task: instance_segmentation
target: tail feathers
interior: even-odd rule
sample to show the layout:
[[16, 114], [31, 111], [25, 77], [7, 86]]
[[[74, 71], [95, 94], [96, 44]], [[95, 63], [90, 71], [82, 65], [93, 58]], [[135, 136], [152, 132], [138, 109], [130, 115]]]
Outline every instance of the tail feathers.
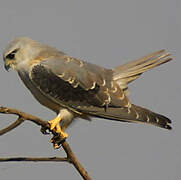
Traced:
[[94, 116], [100, 117], [102, 118], [115, 120], [124, 122], [139, 123], [145, 123], [154, 125], [162, 128], [169, 129], [169, 130], [172, 129], [170, 125], [171, 124], [171, 120], [164, 116], [153, 112], [149, 110], [132, 104], [131, 108], [107, 108], [107, 110], [105, 111], [99, 111], [94, 114]]
[[170, 57], [170, 53], [169, 53], [164, 50], [159, 50], [161, 51], [158, 51], [143, 57], [139, 59], [122, 65], [115, 68], [114, 67], [114, 72], [113, 79], [121, 86], [119, 87], [126, 88], [127, 86], [127, 84], [138, 78], [141, 74], [155, 67], [165, 63], [173, 59]]

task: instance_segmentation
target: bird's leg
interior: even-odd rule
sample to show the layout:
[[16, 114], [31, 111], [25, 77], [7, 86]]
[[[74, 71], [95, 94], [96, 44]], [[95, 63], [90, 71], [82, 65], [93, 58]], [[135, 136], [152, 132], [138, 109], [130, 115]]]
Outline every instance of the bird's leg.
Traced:
[[[50, 121], [47, 122], [50, 124], [50, 129], [55, 131], [57, 134], [58, 135], [53, 135], [55, 136], [51, 139], [51, 143], [52, 142], [55, 149], [59, 148], [61, 143], [68, 137], [68, 135], [65, 131], [66, 127], [71, 123], [74, 118], [74, 114], [70, 111], [67, 109], [61, 109], [59, 112], [58, 116], [54, 119]], [[60, 124], [61, 121], [61, 126]]]
[[60, 123], [63, 118], [61, 114], [60, 112], [57, 117], [54, 119], [47, 122], [50, 124], [50, 129], [53, 130], [53, 128], [56, 132], [56, 133], [60, 134], [62, 138], [67, 138], [68, 136], [68, 134], [62, 130], [61, 125], [60, 127]]

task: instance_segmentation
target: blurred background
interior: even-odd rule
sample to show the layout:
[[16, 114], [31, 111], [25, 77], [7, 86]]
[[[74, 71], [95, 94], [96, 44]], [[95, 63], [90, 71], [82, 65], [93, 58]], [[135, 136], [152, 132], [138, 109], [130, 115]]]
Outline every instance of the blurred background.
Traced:
[[[150, 71], [146, 73], [130, 85], [132, 103], [143, 106], [168, 117], [173, 121], [173, 130], [169, 131], [149, 125], [131, 124], [116, 122], [95, 118], [90, 122], [80, 119], [77, 120], [72, 127], [68, 129], [69, 137], [68, 141], [80, 161], [89, 173], [92, 179], [121, 179], [128, 180], [132, 179], [147, 180], [180, 180], [181, 174], [181, 129], [180, 110], [181, 100], [180, 96], [181, 86], [180, 76], [181, 60], [181, 34], [181, 0], [119, 0], [121, 1], [95, 0], [88, 1], [82, 0], [30, 0], [0, 1], [0, 54], [9, 41], [18, 36], [27, 36], [31, 38], [56, 47], [70, 55], [104, 67], [111, 68], [143, 56], [147, 54], [164, 48], [170, 51], [174, 55], [174, 60]], [[0, 137], [0, 157], [13, 156], [64, 156], [63, 150], [54, 150], [50, 142], [50, 136], [45, 136], [41, 134], [38, 127], [30, 122], [27, 122], [5, 135]], [[0, 62], [0, 105], [20, 109], [26, 112], [31, 113], [47, 120], [54, 118], [55, 114], [39, 104], [25, 87], [18, 77], [16, 72], [12, 71], [8, 73], [4, 70], [3, 63], [3, 59]], [[24, 179], [28, 180], [37, 179], [69, 179], [80, 180], [80, 176], [72, 166], [67, 163], [14, 163], [0, 163], [0, 175], [1, 179]], [[4, 127], [15, 120], [15, 116], [7, 115], [0, 115], [0, 128]]]

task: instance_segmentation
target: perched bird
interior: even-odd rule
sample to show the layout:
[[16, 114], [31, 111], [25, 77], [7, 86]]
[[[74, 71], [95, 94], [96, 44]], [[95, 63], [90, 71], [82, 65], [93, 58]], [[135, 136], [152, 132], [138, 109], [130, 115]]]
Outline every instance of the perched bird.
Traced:
[[[112, 69], [108, 69], [71, 57], [64, 53], [54, 48], [26, 37], [21, 37], [15, 39], [8, 44], [4, 51], [3, 56], [5, 69], [7, 70], [11, 68], [17, 71], [21, 79], [37, 100], [43, 105], [57, 113], [57, 117], [49, 122], [51, 129], [53, 129], [63, 137], [67, 139], [68, 135], [65, 130], [75, 117], [80, 117], [86, 119], [93, 117], [97, 117], [124, 122], [146, 123], [155, 125], [162, 128], [171, 129], [170, 125], [171, 121], [166, 117], [131, 103], [128, 97], [128, 84], [138, 78], [142, 73], [171, 60], [170, 54], [163, 50], [158, 51], [131, 62], [122, 65]], [[55, 148], [57, 148], [58, 144], [54, 144]]]

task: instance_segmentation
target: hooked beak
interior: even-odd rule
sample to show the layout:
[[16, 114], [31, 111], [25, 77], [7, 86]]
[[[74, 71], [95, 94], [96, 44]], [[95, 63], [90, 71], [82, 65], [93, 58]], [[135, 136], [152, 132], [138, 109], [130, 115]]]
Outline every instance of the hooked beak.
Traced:
[[6, 64], [5, 62], [4, 67], [6, 71], [9, 71], [10, 67], [10, 64]]
[[9, 60], [5, 60], [4, 65], [5, 70], [8, 71], [9, 71], [9, 70], [11, 67], [11, 62]]

